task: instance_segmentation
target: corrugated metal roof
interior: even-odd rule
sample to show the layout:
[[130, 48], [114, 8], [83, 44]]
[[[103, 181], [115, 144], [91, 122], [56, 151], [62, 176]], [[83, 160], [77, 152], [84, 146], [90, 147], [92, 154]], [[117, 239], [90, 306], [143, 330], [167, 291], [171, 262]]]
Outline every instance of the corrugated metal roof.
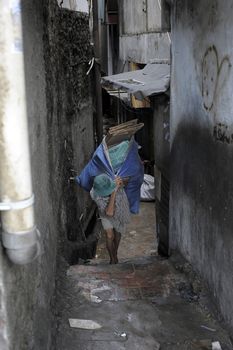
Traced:
[[159, 94], [165, 92], [169, 89], [170, 83], [170, 64], [166, 63], [161, 63], [155, 62], [148, 64], [142, 69], [109, 76], [103, 77], [101, 81], [102, 86], [108, 88], [110, 86], [117, 89], [120, 88], [134, 95], [137, 99], [141, 100], [148, 96]]

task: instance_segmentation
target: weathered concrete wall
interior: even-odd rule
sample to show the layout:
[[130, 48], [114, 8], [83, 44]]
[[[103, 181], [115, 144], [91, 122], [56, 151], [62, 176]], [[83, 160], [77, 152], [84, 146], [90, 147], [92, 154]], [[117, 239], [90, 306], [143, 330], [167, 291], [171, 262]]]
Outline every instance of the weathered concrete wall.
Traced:
[[166, 32], [170, 30], [169, 25], [170, 19], [168, 10], [165, 1], [158, 1], [150, 0], [146, 1], [136, 0], [123, 0], [119, 2], [120, 26], [120, 59], [124, 61], [132, 61], [145, 64], [149, 62], [150, 59], [158, 58], [163, 59], [170, 59], [170, 35]]
[[153, 0], [142, 1], [140, 0], [123, 0], [119, 2], [120, 7], [122, 7], [122, 34], [140, 34], [150, 32], [164, 32], [169, 31], [170, 27], [169, 13], [168, 9], [169, 7], [164, 0], [155, 1]]
[[[49, 156], [50, 170], [50, 191], [54, 197], [59, 223], [62, 252], [67, 260], [73, 255], [72, 250], [76, 248], [76, 244], [83, 240], [83, 232], [88, 224], [91, 201], [90, 196], [73, 182], [69, 182], [69, 177], [79, 173], [89, 160], [94, 148], [93, 123], [92, 87], [91, 83], [92, 75], [85, 75], [89, 68], [88, 62], [93, 55], [90, 43], [89, 20], [88, 16], [80, 13], [58, 8], [54, 2], [49, 2], [49, 12], [46, 23], [48, 28], [45, 44], [49, 46], [45, 50], [48, 120]], [[68, 236], [69, 241], [65, 240]]]
[[128, 36], [129, 35], [120, 36], [120, 59], [124, 61], [131, 61], [144, 64], [148, 63], [152, 59], [170, 59], [170, 44], [169, 37], [167, 33], [149, 33], [147, 34], [132, 35]]
[[53, 320], [50, 307], [55, 283], [55, 264], [57, 244], [56, 229], [56, 219], [52, 210], [53, 204], [49, 192], [49, 176], [47, 128], [46, 88], [44, 64], [43, 39], [44, 30], [43, 25], [43, 8], [40, 1], [32, 2], [23, 0], [23, 25], [26, 30], [24, 31], [26, 80], [28, 99], [28, 107], [33, 184], [36, 201], [35, 208], [36, 223], [42, 235], [43, 255], [35, 262], [29, 265], [21, 267], [11, 264], [6, 258], [2, 249], [0, 253], [0, 261], [2, 280], [2, 288], [1, 292], [2, 304], [4, 311], [5, 323], [1, 324], [4, 328], [7, 341], [6, 349], [18, 350], [42, 348], [49, 349], [51, 345], [50, 329]]
[[170, 159], [170, 114], [169, 97], [164, 94], [153, 97], [154, 135], [155, 173], [155, 190], [156, 198], [155, 202], [156, 208], [156, 220], [158, 243], [158, 250], [159, 254], [167, 256], [169, 253], [168, 249], [169, 243], [169, 193]]
[[155, 162], [157, 167], [169, 178], [170, 162], [170, 111], [169, 98], [166, 94], [157, 96], [152, 98], [153, 104], [153, 108], [154, 130], [154, 144]]
[[201, 273], [208, 283], [228, 324], [233, 325], [233, 300], [232, 296], [233, 284], [232, 266], [233, 256], [233, 237], [232, 233], [233, 221], [232, 211], [233, 207], [233, 102], [232, 98], [233, 72], [232, 66], [233, 56], [232, 36], [233, 32], [233, 6], [231, 0], [200, 1], [176, 0], [172, 16], [173, 50], [171, 125], [171, 158], [172, 164], [170, 220], [171, 244], [173, 248], [178, 248], [183, 254]]
[[53, 315], [56, 262], [58, 248], [62, 246], [58, 251], [68, 259], [72, 251], [72, 247], [67, 238], [72, 239], [76, 248], [81, 241], [82, 233], [81, 224], [78, 219], [83, 212], [82, 224], [84, 229], [87, 224], [89, 213], [88, 209], [90, 202], [87, 194], [68, 181], [74, 168], [78, 173], [89, 158], [94, 149], [93, 134], [91, 89], [90, 77], [86, 76], [90, 54], [88, 17], [84, 15], [65, 10], [60, 10], [55, 1], [39, 0], [34, 1], [22, 0], [25, 56], [26, 85], [32, 169], [33, 187], [36, 199], [35, 208], [35, 220], [42, 237], [43, 255], [34, 263], [21, 267], [13, 265], [6, 258], [4, 252], [0, 247], [0, 348], [10, 350], [49, 350], [53, 348], [52, 330], [55, 324]]
[[[6, 316], [6, 291], [4, 287], [4, 280], [3, 269], [0, 269], [0, 349], [4, 350], [8, 350], [9, 341], [7, 332], [7, 328], [6, 321], [7, 323]], [[2, 258], [3, 254], [2, 250], [2, 246], [0, 246], [0, 262], [2, 267], [3, 260]]]

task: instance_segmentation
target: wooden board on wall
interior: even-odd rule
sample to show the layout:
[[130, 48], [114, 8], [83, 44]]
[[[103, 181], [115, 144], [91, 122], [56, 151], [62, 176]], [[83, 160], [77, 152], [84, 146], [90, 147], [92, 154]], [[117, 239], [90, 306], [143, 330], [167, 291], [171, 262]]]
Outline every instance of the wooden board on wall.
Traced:
[[[131, 93], [131, 103], [133, 108], [149, 108], [150, 106], [150, 102], [149, 98], [145, 98], [142, 100], [140, 100], [136, 99]], [[140, 69], [140, 65], [134, 62], [130, 62], [130, 70], [132, 71]]]

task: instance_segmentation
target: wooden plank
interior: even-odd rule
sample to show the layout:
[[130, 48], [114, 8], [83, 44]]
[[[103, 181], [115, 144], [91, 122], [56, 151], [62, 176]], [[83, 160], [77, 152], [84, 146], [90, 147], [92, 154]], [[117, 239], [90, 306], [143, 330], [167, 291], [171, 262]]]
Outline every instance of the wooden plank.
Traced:
[[108, 147], [114, 146], [124, 141], [129, 140], [130, 140], [130, 138], [134, 135], [119, 135], [115, 136], [110, 136], [110, 139], [106, 140], [106, 141]]
[[120, 133], [115, 135], [108, 135], [107, 139], [106, 137], [106, 142], [109, 148], [110, 145], [111, 146], [118, 144], [123, 141], [128, 140], [130, 140], [133, 135], [135, 134], [135, 130], [131, 131], [129, 131], [124, 133]]
[[117, 126], [110, 128], [105, 138], [106, 144], [109, 146], [107, 147], [112, 146], [120, 143], [125, 140], [130, 140], [131, 137], [144, 126], [144, 123], [141, 123], [137, 124], [138, 120], [139, 119], [135, 119], [124, 123], [120, 124]]
[[110, 132], [110, 133], [116, 130], [117, 130], [127, 127], [127, 126], [136, 125], [138, 121], [138, 119], [134, 119], [134, 120], [129, 121], [118, 125], [113, 127], [109, 128], [108, 132]]
[[131, 94], [131, 101], [132, 107], [136, 109], [141, 108], [150, 108], [151, 104], [150, 103], [150, 99], [147, 97], [146, 97], [142, 100], [137, 100], [135, 96]]
[[[143, 99], [144, 100], [139, 100], [135, 98], [135, 96], [131, 94], [131, 101], [132, 107], [136, 109], [139, 108], [149, 108], [150, 106], [150, 99], [148, 97]], [[140, 68], [139, 64], [138, 64], [135, 62], [130, 62], [130, 70], [132, 71], [139, 70]]]
[[109, 135], [115, 135], [124, 134], [130, 132], [131, 132], [135, 133], [143, 127], [144, 127], [144, 123], [141, 123], [134, 126], [130, 127], [128, 127], [123, 129], [117, 130], [114, 132]]

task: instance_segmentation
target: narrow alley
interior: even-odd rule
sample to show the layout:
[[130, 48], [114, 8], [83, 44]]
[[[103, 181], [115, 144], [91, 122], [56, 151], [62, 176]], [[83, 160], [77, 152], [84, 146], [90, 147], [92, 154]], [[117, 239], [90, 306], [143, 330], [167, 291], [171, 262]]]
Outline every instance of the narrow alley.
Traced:
[[[119, 253], [120, 263], [116, 265], [109, 265], [109, 259], [106, 253], [105, 244], [101, 239], [97, 251], [97, 258], [82, 262], [78, 265], [68, 267], [58, 285], [59, 293], [59, 308], [58, 319], [57, 350], [106, 350], [145, 350], [181, 350], [212, 349], [212, 343], [219, 341], [223, 350], [232, 349], [230, 339], [214, 316], [214, 310], [208, 309], [208, 296], [197, 276], [190, 269], [190, 265], [177, 256], [169, 259], [159, 257], [157, 253], [154, 234], [155, 216], [153, 203], [142, 202], [140, 215], [134, 217], [121, 244]], [[82, 319], [97, 322], [100, 328], [95, 330], [87, 325], [87, 329], [82, 329], [83, 324], [77, 328], [70, 326], [69, 320]]]
[[233, 350], [233, 176], [233, 44], [233, 0], [0, 0], [0, 350]]

